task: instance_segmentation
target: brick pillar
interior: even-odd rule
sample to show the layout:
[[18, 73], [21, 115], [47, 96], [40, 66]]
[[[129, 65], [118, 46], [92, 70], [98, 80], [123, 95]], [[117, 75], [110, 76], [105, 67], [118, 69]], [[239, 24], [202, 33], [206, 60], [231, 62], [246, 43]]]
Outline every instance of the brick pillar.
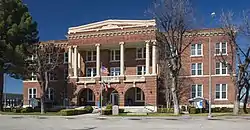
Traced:
[[144, 91], [145, 97], [145, 101], [146, 101], [145, 103], [156, 106], [157, 104], [157, 80], [156, 76], [148, 76], [146, 80], [147, 82], [146, 81], [146, 86]]
[[124, 102], [125, 96], [125, 92], [121, 92], [123, 93], [119, 93], [119, 106], [124, 106], [125, 105]]

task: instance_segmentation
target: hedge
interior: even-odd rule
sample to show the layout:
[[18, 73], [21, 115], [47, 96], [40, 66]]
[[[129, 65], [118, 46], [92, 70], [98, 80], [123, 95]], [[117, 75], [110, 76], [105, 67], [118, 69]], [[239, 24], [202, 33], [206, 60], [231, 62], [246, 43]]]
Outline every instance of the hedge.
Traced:
[[64, 109], [59, 112], [61, 114], [59, 115], [65, 116], [80, 115], [81, 114], [92, 113], [93, 109], [91, 106], [86, 106], [85, 108], [81, 109]]

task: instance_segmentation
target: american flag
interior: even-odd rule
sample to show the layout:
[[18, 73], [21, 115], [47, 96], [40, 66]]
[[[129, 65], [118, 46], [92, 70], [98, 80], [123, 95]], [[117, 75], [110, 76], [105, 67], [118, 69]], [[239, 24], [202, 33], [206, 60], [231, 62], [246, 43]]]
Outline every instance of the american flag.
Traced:
[[108, 91], [108, 84], [104, 82], [103, 82], [102, 86], [103, 84], [103, 89], [106, 91]]
[[101, 72], [105, 74], [109, 74], [109, 73], [108, 69], [104, 66], [103, 67], [102, 65]]

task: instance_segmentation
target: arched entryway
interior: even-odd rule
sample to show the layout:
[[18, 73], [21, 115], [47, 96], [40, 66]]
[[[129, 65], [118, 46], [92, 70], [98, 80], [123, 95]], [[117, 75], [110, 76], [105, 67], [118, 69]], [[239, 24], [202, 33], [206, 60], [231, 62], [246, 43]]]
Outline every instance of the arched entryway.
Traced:
[[85, 88], [79, 92], [78, 101], [78, 105], [81, 106], [86, 106], [90, 105], [91, 106], [95, 106], [95, 96], [94, 92], [90, 89], [89, 88]]
[[119, 95], [118, 91], [113, 88], [108, 88], [107, 90], [103, 90], [102, 95], [103, 96], [102, 105], [105, 106], [108, 104], [119, 105]]
[[124, 100], [125, 106], [144, 106], [145, 104], [145, 96], [143, 90], [137, 87], [134, 87], [130, 88], [126, 91]]

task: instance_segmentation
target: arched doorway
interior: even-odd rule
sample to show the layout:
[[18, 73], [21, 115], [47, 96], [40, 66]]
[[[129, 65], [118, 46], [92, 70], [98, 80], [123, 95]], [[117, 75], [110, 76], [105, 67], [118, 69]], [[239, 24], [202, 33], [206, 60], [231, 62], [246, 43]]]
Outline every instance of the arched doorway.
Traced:
[[130, 88], [126, 91], [124, 100], [125, 106], [144, 106], [145, 104], [145, 96], [143, 90], [137, 87], [134, 87]]
[[94, 93], [91, 89], [87, 88], [85, 88], [81, 91], [80, 92], [78, 98], [78, 105], [81, 106], [86, 106], [90, 105], [91, 106], [95, 106], [95, 97]]
[[117, 105], [119, 105], [119, 95], [118, 91], [117, 91], [113, 88], [108, 88], [107, 91], [103, 90], [102, 95], [103, 96], [102, 105], [105, 106], [108, 104]]

